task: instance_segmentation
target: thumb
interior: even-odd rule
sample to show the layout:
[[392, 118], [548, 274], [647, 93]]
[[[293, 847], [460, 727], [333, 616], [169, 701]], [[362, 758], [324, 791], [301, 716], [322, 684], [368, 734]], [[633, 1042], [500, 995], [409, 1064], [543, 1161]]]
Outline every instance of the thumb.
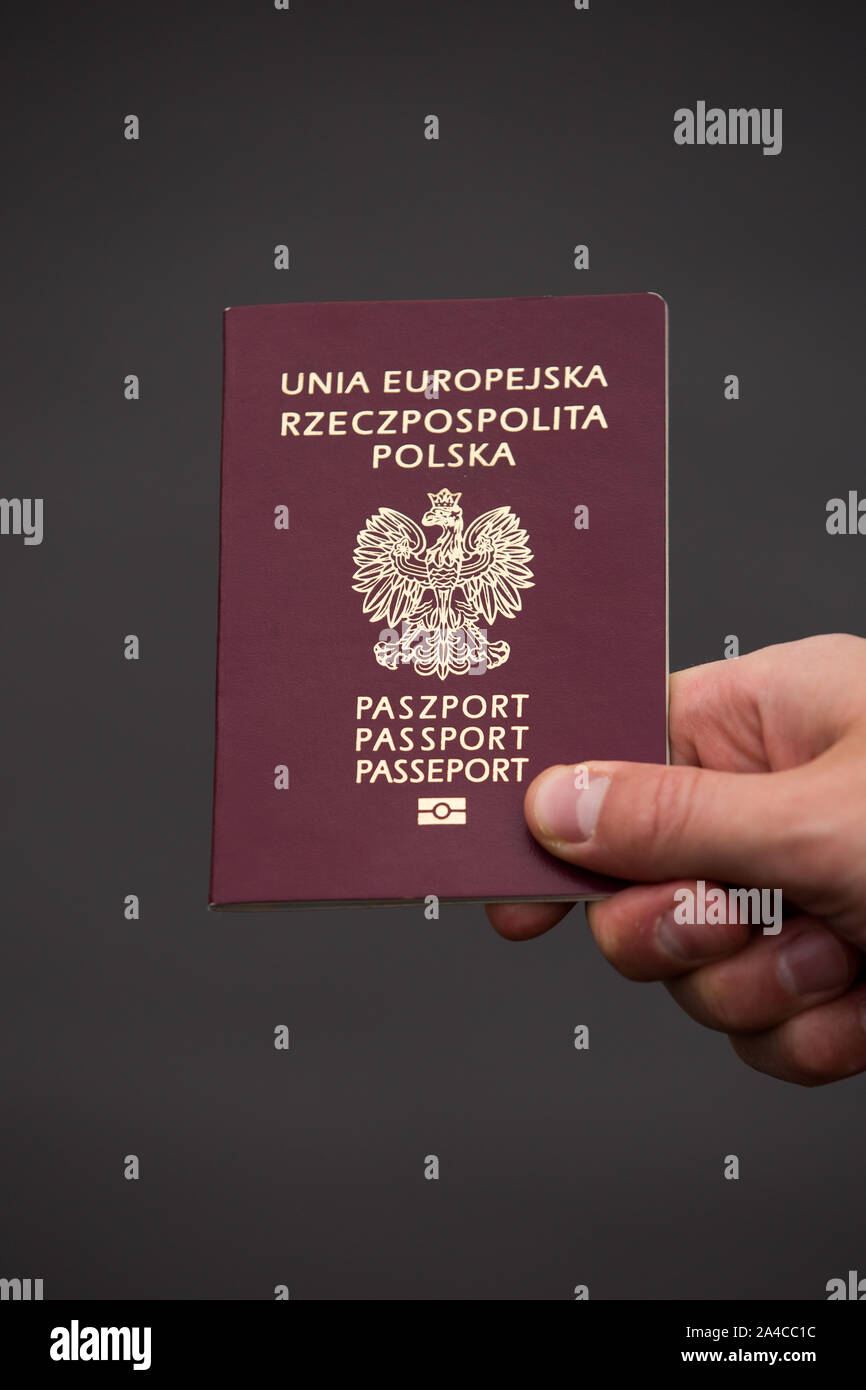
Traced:
[[817, 795], [821, 781], [812, 764], [774, 773], [731, 773], [686, 766], [670, 766], [620, 762], [594, 762], [550, 767], [531, 782], [525, 797], [525, 814], [530, 830], [545, 848], [562, 859], [592, 871], [647, 882], [693, 877], [779, 888], [793, 896], [797, 889], [811, 889], [810, 898], [829, 865], [834, 818], [816, 810], [826, 799]]

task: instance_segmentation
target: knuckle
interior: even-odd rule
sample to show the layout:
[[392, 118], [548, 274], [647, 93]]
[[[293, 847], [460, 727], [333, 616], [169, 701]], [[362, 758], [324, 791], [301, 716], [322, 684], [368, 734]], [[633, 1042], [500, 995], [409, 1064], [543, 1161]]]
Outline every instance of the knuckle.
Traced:
[[666, 981], [666, 988], [679, 1007], [691, 1018], [703, 1027], [731, 1035], [742, 1031], [740, 1021], [736, 1016], [736, 1001], [732, 999], [731, 991], [717, 977], [712, 967], [695, 970], [677, 979]]
[[789, 1029], [785, 1044], [788, 1060], [799, 1084], [809, 1087], [819, 1086], [839, 1079], [849, 1073], [840, 1053], [839, 1041], [834, 1030], [826, 1030], [819, 1026], [803, 1026], [805, 1019], [795, 1019]]
[[780, 863], [787, 866], [786, 875], [794, 891], [804, 892], [818, 903], [822, 916], [839, 917], [853, 906], [866, 900], [866, 859], [860, 826], [850, 814], [850, 809], [836, 791], [829, 795], [815, 795], [805, 804], [797, 801], [777, 822], [775, 829]]
[[593, 904], [587, 916], [596, 944], [607, 962], [623, 977], [633, 982], [646, 982], [656, 978], [656, 974], [644, 959], [646, 951], [641, 949], [642, 926], [633, 913], [624, 910], [614, 897], [607, 901]]
[[738, 1008], [738, 1001], [735, 993], [720, 976], [718, 971], [709, 968], [698, 973], [704, 977], [695, 981], [700, 995], [705, 1026], [727, 1033], [735, 1032], [743, 1027], [743, 1020]]
[[654, 855], [685, 834], [691, 821], [697, 790], [697, 769], [680, 767], [658, 769], [653, 776], [636, 821], [637, 833], [643, 849]]
[[740, 1060], [752, 1070], [802, 1087], [811, 1088], [827, 1084], [839, 1078], [838, 1066], [833, 1065], [828, 1057], [821, 1057], [818, 1052], [803, 1048], [789, 1039], [780, 1047], [767, 1048], [766, 1034], [748, 1035], [733, 1033], [728, 1035], [729, 1041]]
[[597, 946], [608, 963], [626, 978], [634, 980], [643, 978], [639, 973], [635, 974], [633, 965], [630, 958], [628, 930], [626, 924], [617, 921], [614, 917], [597, 914], [593, 926], [593, 932]]
[[792, 1020], [785, 1031], [784, 1050], [801, 1086], [825, 1086], [830, 1081], [839, 1081], [866, 1068], [866, 1050], [859, 1024], [852, 1021], [862, 1008], [863, 998], [857, 992]]

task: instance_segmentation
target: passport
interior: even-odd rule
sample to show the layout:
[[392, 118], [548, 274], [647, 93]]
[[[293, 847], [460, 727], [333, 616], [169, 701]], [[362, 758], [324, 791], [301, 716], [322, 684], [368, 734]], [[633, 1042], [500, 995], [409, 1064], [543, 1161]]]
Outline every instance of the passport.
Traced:
[[467, 901], [567, 901], [605, 896], [620, 884], [554, 859], [532, 838], [522, 804], [529, 782], [548, 765], [596, 759], [667, 761], [667, 567], [668, 309], [655, 292], [612, 295], [266, 304], [224, 310], [216, 714], [210, 908], [252, 910], [308, 905]]

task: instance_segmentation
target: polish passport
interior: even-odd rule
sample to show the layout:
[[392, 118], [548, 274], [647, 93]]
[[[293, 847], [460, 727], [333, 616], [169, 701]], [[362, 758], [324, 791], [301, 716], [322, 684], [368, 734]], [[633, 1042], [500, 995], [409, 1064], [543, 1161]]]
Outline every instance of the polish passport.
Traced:
[[215, 761], [210, 908], [244, 910], [332, 904], [583, 899], [605, 896], [620, 884], [556, 860], [533, 839], [523, 818], [524, 793], [535, 775], [551, 764], [613, 759], [662, 763], [667, 760], [667, 306], [655, 292], [574, 297], [302, 303], [238, 306], [225, 309]]

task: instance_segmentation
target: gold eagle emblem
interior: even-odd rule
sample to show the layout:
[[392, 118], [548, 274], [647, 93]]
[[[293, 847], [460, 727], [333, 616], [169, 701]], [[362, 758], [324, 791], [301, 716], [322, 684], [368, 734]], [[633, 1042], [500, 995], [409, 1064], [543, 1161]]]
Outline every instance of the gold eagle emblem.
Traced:
[[[522, 609], [521, 590], [533, 586], [527, 533], [508, 505], [480, 514], [465, 527], [460, 494], [446, 489], [427, 494], [431, 505], [421, 518], [421, 526], [404, 513], [387, 507], [380, 508], [357, 535], [353, 589], [364, 595], [363, 610], [372, 622], [387, 622], [388, 629], [373, 648], [378, 664], [390, 669], [409, 662], [418, 674], [445, 676], [498, 667], [508, 659], [511, 649], [506, 641], [488, 642], [481, 620], [491, 624], [499, 617], [511, 618]], [[422, 527], [440, 527], [440, 534], [430, 545]]]

